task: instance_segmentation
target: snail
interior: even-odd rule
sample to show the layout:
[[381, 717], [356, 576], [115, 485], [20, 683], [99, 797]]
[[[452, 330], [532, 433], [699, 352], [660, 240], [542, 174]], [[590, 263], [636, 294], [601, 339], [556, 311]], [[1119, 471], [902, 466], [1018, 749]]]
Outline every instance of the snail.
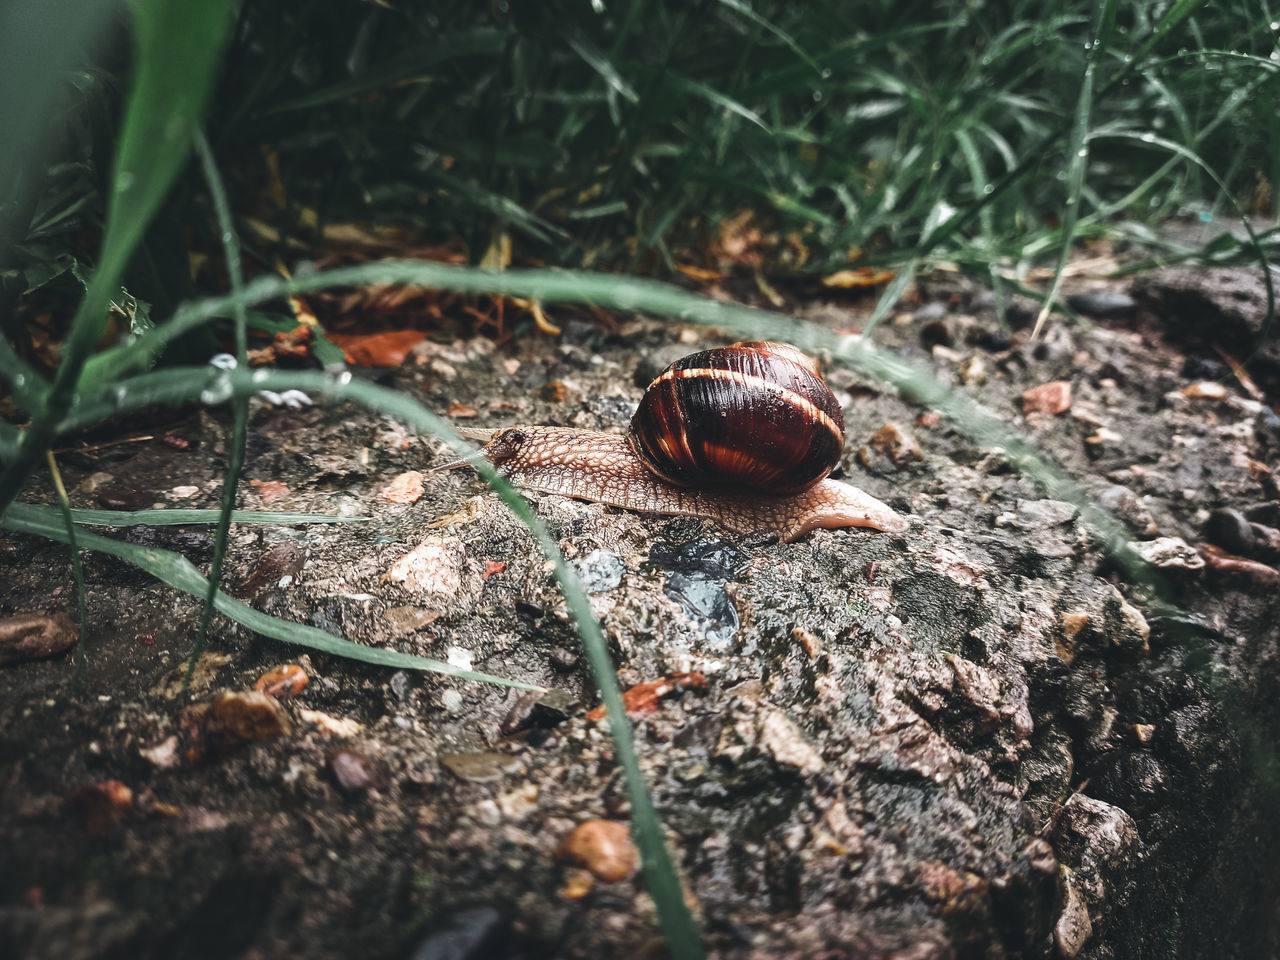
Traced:
[[[818, 527], [866, 526], [894, 533], [906, 531], [906, 520], [886, 505], [846, 483], [826, 478], [840, 459], [845, 436], [842, 409], [811, 359], [789, 344], [754, 340], [693, 354], [671, 364], [647, 388], [625, 436], [560, 427], [522, 426], [462, 433], [488, 442], [475, 456], [484, 456], [515, 486], [651, 513], [705, 517], [736, 533], [770, 532], [789, 542]], [[433, 472], [460, 466], [474, 457], [438, 465]]]

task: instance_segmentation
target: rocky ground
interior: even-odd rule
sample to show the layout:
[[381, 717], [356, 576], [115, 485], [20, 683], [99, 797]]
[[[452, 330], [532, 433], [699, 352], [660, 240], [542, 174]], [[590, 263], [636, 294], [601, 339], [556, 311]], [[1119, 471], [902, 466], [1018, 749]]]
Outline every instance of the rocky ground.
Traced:
[[[1079, 289], [1076, 304], [1095, 318], [1055, 324], [1040, 345], [997, 324], [990, 296], [941, 276], [875, 334], [878, 343], [920, 359], [1048, 451], [1123, 521], [1177, 596], [1181, 611], [1155, 606], [1121, 574], [1068, 504], [1044, 499], [1033, 484], [937, 417], [849, 370], [828, 372], [850, 426], [842, 475], [912, 518], [907, 534], [817, 530], [795, 543], [735, 536], [697, 520], [648, 517], [546, 495], [531, 498], [588, 586], [631, 699], [643, 767], [714, 958], [1268, 957], [1276, 948], [1277, 847], [1273, 742], [1280, 725], [1280, 529], [1278, 370], [1274, 341], [1251, 358], [1266, 308], [1256, 271], [1168, 270], [1123, 288]], [[436, 444], [349, 405], [288, 409], [255, 402], [244, 507], [368, 517], [361, 525], [235, 526], [227, 582], [258, 609], [354, 639], [554, 688], [541, 700], [504, 688], [308, 655], [220, 620], [185, 699], [180, 682], [199, 616], [197, 603], [111, 557], [87, 556], [90, 620], [84, 691], [72, 695], [70, 654], [0, 666], [0, 940], [14, 957], [661, 957], [652, 907], [630, 860], [627, 802], [574, 630], [540, 553], [508, 511], [465, 470], [427, 476], [424, 494], [388, 494], [393, 481], [434, 461]], [[561, 339], [427, 341], [385, 379], [469, 427], [542, 422], [621, 431], [646, 379], [676, 356], [719, 342], [711, 335], [638, 319], [611, 333], [571, 323]], [[75, 506], [217, 506], [228, 433], [226, 408], [134, 419], [92, 439], [114, 444], [61, 456]], [[57, 640], [74, 608], [64, 547], [10, 534], [0, 541], [0, 617], [38, 615], [0, 628], [0, 653], [22, 636]], [[117, 530], [208, 564], [207, 527]], [[859, 327], [866, 305], [821, 301], [796, 312], [838, 330]], [[1249, 360], [1253, 378], [1233, 376], [1232, 360]]]

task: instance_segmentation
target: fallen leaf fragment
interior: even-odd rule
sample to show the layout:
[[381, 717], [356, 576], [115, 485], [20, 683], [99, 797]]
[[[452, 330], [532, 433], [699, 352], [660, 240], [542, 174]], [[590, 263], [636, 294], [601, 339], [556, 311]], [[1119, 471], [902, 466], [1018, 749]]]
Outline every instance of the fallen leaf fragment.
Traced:
[[570, 900], [582, 899], [594, 888], [595, 882], [594, 878], [590, 872], [584, 869], [578, 869], [571, 872], [565, 885], [560, 892], [561, 897]]
[[260, 691], [225, 691], [207, 703], [197, 705], [186, 712], [185, 719], [193, 742], [187, 758], [194, 763], [209, 753], [226, 754], [244, 745], [269, 740], [291, 732], [291, 726], [287, 715], [276, 699]]
[[290, 492], [287, 484], [280, 481], [272, 481], [250, 480], [250, 487], [256, 490], [261, 500], [265, 504], [273, 503], [286, 497]]
[[1249, 577], [1259, 587], [1273, 587], [1280, 583], [1280, 571], [1261, 562], [1233, 555], [1213, 544], [1201, 543], [1198, 549], [1209, 569], [1222, 574]]
[[447, 415], [456, 419], [471, 419], [476, 418], [479, 414], [475, 407], [459, 402], [451, 402], [446, 411]]
[[508, 774], [517, 772], [522, 769], [521, 761], [512, 755], [495, 751], [455, 753], [438, 754], [437, 760], [459, 780], [473, 782], [489, 782], [499, 780]]
[[841, 270], [822, 278], [822, 285], [830, 288], [849, 289], [862, 288], [887, 282], [895, 277], [893, 272], [868, 266]]
[[382, 499], [392, 503], [415, 503], [423, 494], [423, 474], [418, 471], [407, 471], [397, 476], [381, 492]]
[[310, 682], [306, 672], [299, 664], [285, 664], [273, 668], [260, 676], [253, 686], [254, 690], [263, 692], [278, 699], [286, 699], [300, 694]]
[[628, 825], [616, 821], [595, 819], [580, 824], [560, 842], [555, 851], [556, 858], [586, 869], [600, 881], [612, 883], [623, 880], [635, 870], [638, 864], [637, 850], [631, 840]]
[[473, 497], [466, 501], [459, 509], [435, 518], [426, 524], [427, 529], [438, 529], [446, 527], [471, 523], [481, 514], [484, 508], [484, 500], [480, 497]]
[[344, 351], [348, 362], [357, 366], [390, 367], [401, 365], [413, 347], [427, 338], [427, 332], [419, 330], [393, 330], [370, 334], [329, 334], [329, 339]]
[[[659, 707], [658, 701], [663, 697], [682, 689], [692, 689], [703, 693], [707, 688], [707, 681], [702, 673], [694, 672], [674, 673], [658, 680], [642, 682], [625, 691], [623, 695], [624, 707], [628, 717], [635, 719], [655, 713]], [[602, 705], [588, 712], [587, 719], [598, 722], [607, 715], [607, 709]]]
[[86, 831], [91, 834], [101, 834], [120, 825], [125, 817], [133, 808], [133, 794], [131, 789], [119, 780], [110, 779], [87, 785], [72, 792], [67, 799], [69, 806], [81, 820]]
[[1205, 399], [1220, 400], [1226, 398], [1227, 390], [1223, 384], [1215, 381], [1203, 381], [1187, 385], [1180, 391], [1183, 396], [1195, 399]]
[[676, 269], [682, 274], [695, 280], [710, 282], [717, 281], [724, 278], [724, 274], [717, 270], [686, 264], [682, 264], [676, 263]]
[[487, 581], [493, 575], [503, 572], [508, 565], [504, 562], [490, 560], [486, 560], [484, 573], [482, 575], [482, 579]]
[[1072, 389], [1069, 381], [1053, 381], [1029, 389], [1021, 395], [1024, 413], [1038, 412], [1050, 415], [1056, 415], [1069, 410], [1072, 404]]
[[563, 380], [552, 380], [542, 385], [537, 392], [538, 398], [552, 403], [563, 404], [569, 399], [569, 388]]
[[27, 614], [0, 619], [0, 665], [46, 658], [65, 651], [76, 643], [78, 632], [77, 624], [64, 612]]

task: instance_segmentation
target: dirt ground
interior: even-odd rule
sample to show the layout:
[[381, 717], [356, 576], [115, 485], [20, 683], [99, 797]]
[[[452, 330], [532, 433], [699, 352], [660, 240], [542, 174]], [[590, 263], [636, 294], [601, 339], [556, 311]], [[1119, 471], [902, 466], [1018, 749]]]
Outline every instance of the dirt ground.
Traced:
[[[1181, 610], [1155, 606], [1119, 573], [1069, 504], [1045, 499], [1029, 480], [925, 410], [847, 369], [827, 373], [849, 421], [842, 476], [912, 518], [907, 534], [818, 530], [791, 544], [544, 495], [530, 497], [590, 589], [625, 687], [668, 679], [636, 724], [643, 766], [711, 956], [725, 958], [1273, 957], [1279, 877], [1272, 748], [1279, 725], [1280, 423], [1274, 345], [1252, 357], [1253, 379], [1233, 377], [1229, 360], [1251, 355], [1265, 308], [1256, 271], [1164, 271], [1124, 287], [1080, 288], [1088, 318], [1056, 323], [1038, 346], [997, 325], [991, 295], [942, 274], [875, 334], [878, 343], [923, 361], [1051, 454], [1124, 522], [1176, 593]], [[258, 609], [351, 638], [556, 689], [540, 702], [507, 688], [362, 665], [266, 640], [220, 618], [185, 699], [180, 680], [195, 634], [199, 604], [110, 556], [86, 554], [90, 618], [84, 691], [73, 695], [71, 655], [0, 666], [0, 946], [21, 958], [661, 957], [652, 905], [635, 870], [610, 881], [599, 850], [579, 865], [556, 855], [559, 843], [586, 820], [628, 821], [628, 805], [575, 632], [542, 557], [524, 530], [468, 470], [429, 475], [417, 502], [389, 503], [383, 492], [396, 477], [436, 462], [436, 443], [348, 404], [288, 410], [255, 399], [243, 507], [366, 517], [359, 525], [233, 526], [227, 584]], [[673, 358], [725, 340], [643, 319], [609, 333], [570, 323], [560, 339], [425, 341], [403, 367], [375, 374], [468, 427], [541, 422], [622, 431], [645, 381]], [[137, 418], [90, 438], [116, 444], [60, 457], [76, 507], [217, 506], [230, 419], [226, 407]], [[65, 547], [9, 534], [0, 540], [0, 617], [74, 609]], [[207, 569], [208, 527], [120, 529], [111, 534], [178, 551]], [[860, 326], [867, 304], [822, 300], [795, 312], [837, 330]], [[246, 694], [265, 673], [296, 663], [310, 682], [292, 697]], [[406, 584], [386, 574], [420, 545], [425, 575]], [[25, 499], [49, 501], [42, 482]]]

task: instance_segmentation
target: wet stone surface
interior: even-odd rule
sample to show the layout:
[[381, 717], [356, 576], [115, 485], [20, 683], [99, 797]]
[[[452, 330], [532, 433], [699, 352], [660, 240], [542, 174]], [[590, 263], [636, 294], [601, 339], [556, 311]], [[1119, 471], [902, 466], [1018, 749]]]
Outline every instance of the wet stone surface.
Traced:
[[[1158, 606], [1127, 582], [1070, 505], [1051, 498], [949, 425], [851, 370], [829, 373], [850, 428], [841, 475], [912, 518], [907, 534], [818, 530], [791, 544], [539, 494], [530, 499], [591, 592], [624, 688], [647, 692], [635, 727], [643, 768], [713, 958], [1255, 957], [1271, 954], [1278, 867], [1274, 797], [1259, 787], [1258, 762], [1274, 755], [1280, 700], [1280, 593], [1224, 564], [1212, 547], [1270, 569], [1277, 559], [1279, 441], [1267, 405], [1229, 378], [1218, 393], [1182, 389], [1207, 377], [1183, 344], [1163, 338], [1150, 291], [1134, 292], [1139, 315], [1054, 327], [1040, 346], [995, 323], [990, 297], [954, 285], [876, 335], [1006, 418], [1111, 507], [1166, 578], [1180, 609]], [[0, 667], [0, 939], [22, 957], [585, 957], [655, 955], [656, 919], [639, 873], [556, 851], [581, 824], [629, 822], [614, 751], [560, 594], [527, 531], [465, 470], [429, 476], [416, 503], [391, 503], [379, 495], [395, 477], [432, 464], [436, 444], [346, 404], [283, 411], [255, 404], [243, 506], [367, 518], [344, 526], [233, 526], [226, 582], [257, 609], [353, 639], [554, 688], [545, 697], [433, 675], [380, 669], [279, 645], [219, 620], [185, 697], [181, 686], [198, 619], [198, 604], [111, 558], [87, 560], [90, 612], [84, 689], [73, 695], [68, 654]], [[653, 370], [711, 342], [679, 343], [677, 328], [632, 320], [616, 335], [552, 340], [421, 342], [393, 382], [437, 411], [467, 408], [471, 427], [540, 422], [617, 431]], [[159, 504], [214, 508], [221, 493], [229, 417], [225, 409], [170, 415], [187, 448], [147, 442], [64, 466], [75, 506], [99, 506], [98, 488], [146, 490]], [[10, 534], [0, 540], [0, 618], [74, 610], [64, 547]], [[228, 742], [232, 721], [208, 705], [236, 703], [272, 721], [271, 737]], [[207, 529], [156, 528], [153, 543], [207, 564]], [[279, 698], [250, 689], [266, 674], [295, 659], [310, 681]], [[846, 304], [804, 307], [805, 317], [844, 330], [862, 321]], [[1023, 407], [1026, 391], [1056, 382], [1051, 408]], [[902, 442], [872, 443], [888, 423]]]

